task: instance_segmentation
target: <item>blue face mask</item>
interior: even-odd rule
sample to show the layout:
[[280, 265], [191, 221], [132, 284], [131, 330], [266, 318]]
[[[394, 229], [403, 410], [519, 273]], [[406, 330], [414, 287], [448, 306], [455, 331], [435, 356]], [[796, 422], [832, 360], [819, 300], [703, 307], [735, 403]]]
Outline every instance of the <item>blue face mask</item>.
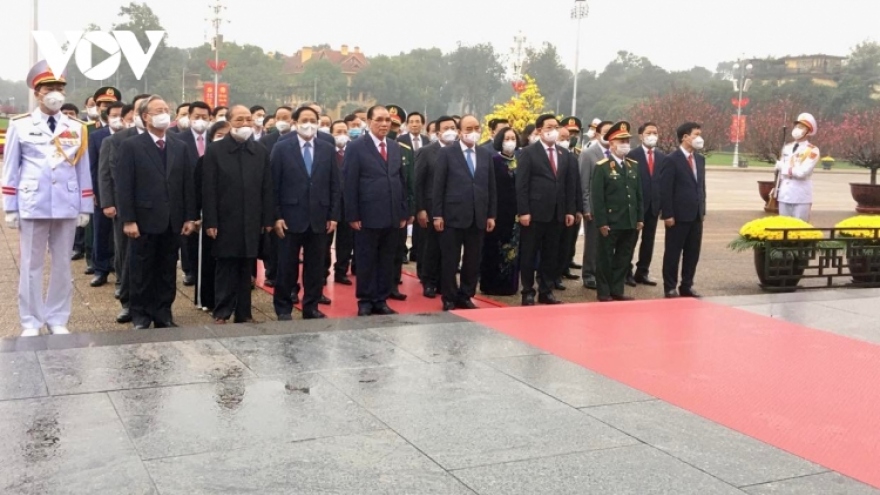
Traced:
[[354, 129], [349, 129], [348, 133], [350, 138], [355, 139], [359, 137], [362, 133], [362, 129], [358, 128], [352, 128]]

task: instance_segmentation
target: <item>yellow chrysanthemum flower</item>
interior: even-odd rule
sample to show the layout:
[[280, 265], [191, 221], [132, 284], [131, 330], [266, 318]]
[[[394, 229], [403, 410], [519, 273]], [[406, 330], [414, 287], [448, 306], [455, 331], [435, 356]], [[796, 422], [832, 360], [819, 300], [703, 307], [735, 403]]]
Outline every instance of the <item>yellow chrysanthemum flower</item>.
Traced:
[[858, 230], [861, 229], [871, 229], [880, 228], [880, 215], [858, 215], [846, 219], [835, 225], [836, 228], [843, 229], [855, 229], [853, 230], [847, 230], [839, 231], [840, 236], [874, 239], [875, 235], [874, 230]]
[[766, 229], [777, 229], [800, 228], [810, 229], [812, 230], [794, 231], [789, 231], [786, 238], [788, 240], [812, 240], [823, 239], [824, 237], [821, 231], [813, 229], [813, 225], [797, 218], [781, 216], [771, 216], [762, 218], [748, 222], [740, 229], [740, 235], [748, 239], [765, 241], [772, 240], [783, 240], [785, 232], [779, 231], [770, 231]]

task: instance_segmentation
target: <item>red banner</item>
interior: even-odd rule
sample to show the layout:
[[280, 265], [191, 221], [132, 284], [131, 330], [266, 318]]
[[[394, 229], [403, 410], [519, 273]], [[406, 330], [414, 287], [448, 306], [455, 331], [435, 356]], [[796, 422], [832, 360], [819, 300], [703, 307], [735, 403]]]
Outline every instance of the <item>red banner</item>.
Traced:
[[746, 107], [749, 103], [750, 101], [748, 97], [745, 97], [741, 99], [737, 98], [732, 98], [731, 102], [735, 108], [742, 108]]
[[203, 101], [213, 108], [214, 104], [214, 83], [205, 82], [203, 88], [203, 96], [202, 101]]
[[[229, 102], [229, 87], [228, 83], [219, 83], [217, 91], [217, 106], [228, 106]], [[215, 89], [214, 83], [210, 82], [205, 82], [203, 88], [203, 101], [213, 108], [214, 107]]]
[[218, 106], [229, 106], [229, 87], [228, 83], [219, 83], [218, 94]]
[[730, 134], [730, 143], [742, 142], [744, 140], [746, 132], [746, 115], [739, 116], [739, 121], [737, 115], [733, 115], [729, 132]]

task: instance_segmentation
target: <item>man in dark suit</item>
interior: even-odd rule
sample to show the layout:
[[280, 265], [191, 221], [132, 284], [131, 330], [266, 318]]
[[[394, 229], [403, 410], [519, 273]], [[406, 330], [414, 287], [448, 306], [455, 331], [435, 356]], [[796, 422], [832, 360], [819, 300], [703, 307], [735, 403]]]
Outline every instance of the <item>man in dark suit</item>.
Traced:
[[407, 117], [407, 128], [408, 132], [397, 137], [398, 142], [406, 144], [416, 153], [424, 146], [429, 145], [429, 139], [422, 133], [422, 129], [425, 123], [425, 117], [419, 112], [412, 112]]
[[494, 118], [496, 119], [491, 119], [488, 123], [491, 132], [489, 137], [487, 140], [480, 143], [479, 146], [486, 148], [493, 156], [496, 151], [494, 148], [494, 138], [498, 131], [504, 127], [508, 127], [509, 123], [508, 119], [500, 118]]
[[433, 188], [438, 152], [444, 147], [454, 143], [458, 135], [457, 126], [454, 120], [448, 116], [441, 116], [436, 122], [438, 140], [422, 148], [416, 156], [415, 177], [415, 197], [418, 227], [423, 230], [421, 251], [418, 255], [417, 274], [423, 285], [423, 296], [434, 299], [440, 286], [441, 256], [438, 233], [434, 229], [432, 214], [434, 197]]
[[[343, 285], [354, 285], [348, 277], [348, 271], [350, 267], [353, 251], [353, 233], [350, 227], [345, 221], [338, 223], [335, 233], [335, 241], [336, 261], [333, 267], [334, 275], [334, 282]], [[331, 134], [336, 141], [335, 156], [335, 162], [342, 178], [345, 152], [350, 139], [347, 124], [339, 119], [331, 124]], [[327, 258], [324, 263], [329, 275], [331, 259], [330, 246], [333, 235], [328, 238]], [[342, 202], [339, 211], [344, 212], [344, 202]]]
[[176, 294], [176, 267], [179, 245], [178, 238], [179, 234], [188, 235], [195, 231], [197, 214], [193, 176], [189, 171], [185, 146], [179, 140], [168, 137], [166, 133], [171, 121], [170, 110], [162, 98], [154, 94], [141, 102], [137, 111], [148, 131], [121, 143], [117, 173], [117, 197], [120, 217], [124, 225], [124, 233], [130, 237], [130, 303], [132, 320], [136, 329], [147, 329], [152, 323], [158, 328], [175, 326], [171, 310]]
[[638, 284], [656, 286], [657, 282], [648, 275], [654, 249], [656, 232], [661, 206], [661, 198], [660, 169], [667, 155], [655, 147], [658, 141], [658, 126], [652, 122], [648, 122], [639, 127], [638, 132], [642, 145], [629, 153], [628, 158], [638, 161], [639, 173], [641, 179], [644, 216], [644, 227], [641, 231], [641, 243], [639, 249], [639, 257], [633, 276], [632, 269], [627, 277], [626, 284], [634, 287]]
[[[95, 271], [94, 276], [89, 285], [93, 287], [99, 287], [105, 285], [112, 270], [111, 264], [114, 252], [113, 245], [113, 220], [98, 210], [93, 216], [93, 234], [92, 265]], [[95, 205], [97, 210], [100, 204], [100, 185], [99, 176], [100, 152], [103, 141], [125, 128], [121, 116], [124, 103], [116, 101], [111, 104], [106, 111], [109, 124], [93, 132], [89, 137], [89, 155]]]
[[259, 143], [263, 145], [270, 153], [279, 138], [289, 133], [292, 129], [293, 122], [292, 118], [293, 110], [290, 106], [282, 106], [277, 108], [273, 117], [276, 122], [275, 128], [276, 132], [270, 132], [265, 134], [259, 139]]
[[297, 127], [295, 139], [278, 140], [270, 158], [272, 171], [276, 210], [275, 230], [280, 240], [278, 246], [278, 272], [273, 300], [274, 307], [279, 320], [291, 320], [293, 286], [299, 276], [299, 251], [303, 250], [303, 319], [325, 318], [324, 314], [317, 307], [322, 296], [324, 273], [324, 259], [328, 242], [328, 235], [334, 231], [340, 216], [341, 177], [335, 161], [335, 148], [318, 139], [318, 126], [320, 115], [310, 107], [300, 107], [292, 115]]
[[391, 117], [387, 108], [378, 105], [370, 108], [367, 114], [369, 134], [350, 143], [344, 160], [345, 180], [345, 217], [355, 232], [355, 255], [357, 267], [357, 278], [356, 293], [358, 300], [358, 316], [380, 314], [384, 315], [397, 313], [386, 304], [392, 289], [394, 258], [399, 242], [399, 230], [405, 227], [408, 217], [406, 182], [399, 144], [387, 138], [391, 123]]
[[117, 168], [119, 156], [119, 147], [125, 140], [145, 132], [143, 123], [136, 109], [141, 102], [151, 95], [142, 94], [135, 97], [132, 104], [133, 108], [135, 126], [127, 129], [122, 130], [103, 140], [100, 150], [99, 165], [98, 169], [101, 207], [105, 216], [114, 220], [114, 237], [115, 257], [114, 262], [116, 277], [115, 297], [119, 300], [122, 308], [116, 319], [117, 323], [128, 323], [132, 321], [129, 308], [130, 296], [130, 288], [128, 254], [129, 237], [124, 233], [124, 225], [118, 214], [117, 208], [118, 200], [116, 190]]
[[[494, 230], [497, 205], [494, 166], [491, 154], [485, 148], [478, 146], [480, 127], [478, 119], [472, 115], [464, 115], [459, 124], [460, 140], [438, 151], [433, 188], [433, 222], [435, 230], [440, 233], [442, 268], [443, 310], [476, 308], [471, 299], [475, 294], [478, 281], [483, 239], [485, 233]], [[462, 248], [464, 253], [461, 269], [461, 284], [456, 284], [456, 271], [462, 258]]]
[[[665, 248], [663, 263], [664, 292], [667, 298], [681, 297], [700, 297], [692, 287], [700, 253], [704, 218], [706, 210], [705, 158], [697, 152], [702, 149], [704, 144], [699, 123], [689, 122], [678, 127], [677, 136], [681, 146], [666, 157], [660, 170], [662, 218], [666, 227]], [[676, 293], [680, 260], [681, 262], [681, 282]]]
[[538, 302], [542, 304], [561, 304], [553, 295], [553, 282], [557, 268], [559, 242], [563, 227], [573, 225], [575, 212], [575, 183], [570, 179], [568, 151], [556, 145], [559, 123], [553, 114], [545, 114], [538, 117], [535, 125], [540, 137], [537, 141], [524, 149], [519, 158], [515, 182], [518, 212], [522, 228], [520, 236], [520, 252], [522, 295], [522, 305], [527, 306], [535, 305], [535, 273], [538, 254], [544, 260], [553, 260], [540, 264], [539, 291]]
[[[194, 174], [198, 159], [204, 155], [207, 144], [207, 138], [206, 131], [209, 126], [210, 114], [210, 107], [204, 102], [196, 101], [188, 104], [187, 126], [178, 130], [173, 136], [182, 142], [186, 148], [186, 154], [189, 173]], [[198, 270], [199, 250], [199, 236], [181, 236], [180, 240], [181, 252], [181, 267], [184, 273], [184, 286], [191, 286], [195, 284]]]
[[[287, 135], [291, 132], [293, 125], [293, 109], [288, 106], [282, 106], [277, 108], [274, 115], [276, 132], [265, 133], [259, 140], [259, 143], [263, 145], [270, 154], [275, 145], [280, 138]], [[274, 287], [277, 269], [277, 253], [278, 237], [272, 234], [264, 236], [264, 242], [267, 242], [264, 262], [265, 274], [265, 278], [264, 285], [268, 287]], [[297, 294], [294, 298], [294, 304], [298, 303], [298, 297], [299, 287], [296, 283], [294, 289]]]

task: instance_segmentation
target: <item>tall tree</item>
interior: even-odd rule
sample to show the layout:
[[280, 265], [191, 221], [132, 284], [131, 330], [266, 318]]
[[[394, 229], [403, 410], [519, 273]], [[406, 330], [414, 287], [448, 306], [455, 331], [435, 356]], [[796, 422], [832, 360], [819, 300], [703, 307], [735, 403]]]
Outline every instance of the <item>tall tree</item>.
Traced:
[[679, 144], [675, 134], [678, 126], [689, 121], [698, 122], [702, 127], [702, 134], [704, 138], [704, 152], [709, 153], [719, 149], [729, 141], [728, 127], [730, 120], [727, 113], [711, 103], [704, 94], [691, 88], [680, 87], [644, 100], [634, 105], [628, 113], [633, 124], [651, 121], [657, 123], [660, 130], [659, 147], [666, 151], [674, 150]]
[[533, 77], [537, 85], [542, 87], [548, 101], [555, 107], [557, 102], [563, 107], [567, 109], [568, 105], [562, 105], [564, 94], [570, 101], [571, 87], [573, 80], [573, 74], [562, 62], [555, 45], [545, 42], [540, 49], [530, 48], [526, 49], [526, 56], [523, 66], [523, 72]]
[[492, 107], [492, 98], [502, 83], [505, 72], [497, 54], [491, 44], [479, 44], [474, 46], [467, 46], [459, 45], [455, 51], [448, 55], [450, 76], [449, 81], [449, 94], [453, 100], [461, 101], [462, 112], [469, 112], [481, 115], [487, 113]]
[[341, 72], [341, 68], [328, 60], [315, 60], [307, 62], [304, 66], [303, 72], [295, 77], [295, 93], [302, 95], [312, 95], [311, 99], [318, 102], [327, 107], [333, 108], [341, 101], [348, 98], [348, 86], [346, 76]]

